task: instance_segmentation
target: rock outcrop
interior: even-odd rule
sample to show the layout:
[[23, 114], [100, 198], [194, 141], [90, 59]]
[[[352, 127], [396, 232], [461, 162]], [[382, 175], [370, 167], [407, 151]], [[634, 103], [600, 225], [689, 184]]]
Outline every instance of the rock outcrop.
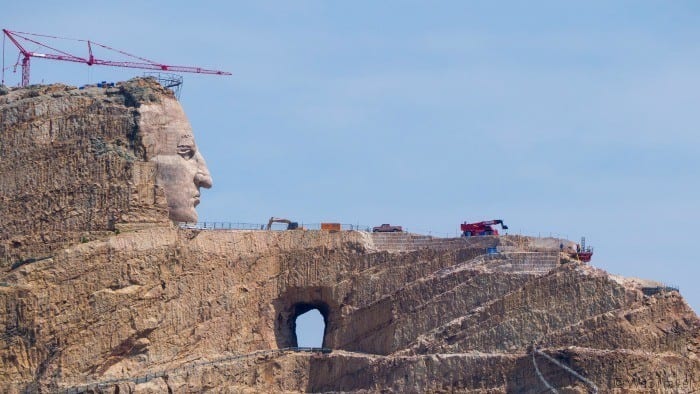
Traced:
[[[548, 385], [567, 392], [628, 392], [692, 392], [700, 389], [700, 320], [676, 291], [617, 277], [559, 253], [559, 241], [516, 236], [443, 239], [407, 234], [373, 234], [362, 232], [204, 230], [178, 227], [168, 220], [167, 203], [140, 135], [138, 108], [145, 102], [157, 102], [170, 94], [150, 80], [135, 80], [105, 89], [77, 89], [60, 85], [14, 89], [0, 97], [1, 129], [0, 232], [0, 392], [340, 392], [544, 392]], [[315, 307], [325, 318], [324, 346], [332, 352], [286, 350], [296, 346], [295, 318]], [[563, 368], [568, 366], [586, 381]]]
[[117, 229], [120, 223], [163, 223], [167, 221], [167, 206], [163, 192], [155, 186], [156, 164], [146, 161], [146, 151], [141, 139], [138, 106], [172, 98], [168, 91], [149, 80], [135, 80], [113, 87], [103, 88], [91, 87], [80, 89], [63, 85], [33, 86], [23, 89], [13, 89], [0, 96], [0, 215], [0, 266], [49, 255], [53, 249], [76, 239], [90, 240]]

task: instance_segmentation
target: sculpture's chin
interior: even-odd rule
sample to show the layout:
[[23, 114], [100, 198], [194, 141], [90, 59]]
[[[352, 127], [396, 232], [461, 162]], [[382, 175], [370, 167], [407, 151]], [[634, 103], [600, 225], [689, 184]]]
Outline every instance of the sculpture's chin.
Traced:
[[197, 222], [198, 218], [196, 211], [193, 207], [187, 209], [170, 207], [169, 212], [169, 216], [172, 221], [179, 222], [184, 222], [193, 223]]

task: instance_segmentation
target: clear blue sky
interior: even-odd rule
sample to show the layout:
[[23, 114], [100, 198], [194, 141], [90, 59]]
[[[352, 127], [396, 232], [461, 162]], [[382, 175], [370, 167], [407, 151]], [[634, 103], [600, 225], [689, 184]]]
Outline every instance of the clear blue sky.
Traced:
[[[694, 310], [700, 310], [699, 259], [694, 249], [700, 212], [700, 109], [700, 3], [687, 1], [483, 2], [298, 1], [292, 2], [139, 2], [73, 1], [36, 3], [14, 1], [2, 5], [0, 19], [3, 28], [95, 40], [157, 61], [222, 69], [234, 73], [229, 77], [186, 75], [181, 100], [214, 178], [214, 188], [203, 193], [199, 219], [262, 223], [273, 214], [308, 223], [331, 221], [372, 225], [383, 223], [401, 224], [412, 231], [455, 234], [460, 221], [502, 218], [517, 233], [567, 236], [575, 241], [584, 234], [595, 248], [593, 264], [612, 273], [659, 280], [678, 286]], [[103, 80], [125, 80], [142, 72], [33, 60], [32, 82], [65, 82], [76, 85]], [[15, 49], [7, 45], [6, 66], [17, 58]], [[6, 74], [7, 84], [17, 84], [20, 74]]]

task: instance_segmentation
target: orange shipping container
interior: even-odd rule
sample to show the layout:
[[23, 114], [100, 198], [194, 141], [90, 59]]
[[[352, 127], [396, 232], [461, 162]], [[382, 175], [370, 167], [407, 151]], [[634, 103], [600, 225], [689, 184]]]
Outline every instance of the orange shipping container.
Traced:
[[321, 223], [321, 230], [338, 231], [342, 230], [341, 229], [341, 224], [339, 223]]

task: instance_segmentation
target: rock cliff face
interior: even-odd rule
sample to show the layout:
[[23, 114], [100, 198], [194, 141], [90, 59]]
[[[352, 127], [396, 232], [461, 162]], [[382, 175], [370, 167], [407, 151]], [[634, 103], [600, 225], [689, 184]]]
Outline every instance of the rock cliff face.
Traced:
[[93, 240], [100, 231], [114, 231], [120, 223], [163, 223], [167, 207], [162, 191], [155, 187], [155, 163], [145, 161], [146, 154], [139, 129], [139, 106], [174, 98], [166, 90], [149, 80], [134, 80], [116, 87], [79, 89], [62, 85], [40, 86], [12, 90], [0, 96], [0, 175], [0, 263], [5, 265], [50, 254], [52, 249], [75, 239]]
[[[406, 234], [372, 234], [361, 232], [204, 230], [180, 228], [169, 222], [164, 192], [156, 184], [155, 170], [140, 138], [138, 106], [171, 97], [150, 80], [134, 80], [114, 88], [81, 90], [57, 85], [13, 90], [0, 98], [1, 244], [0, 311], [0, 392], [306, 392], [545, 392], [548, 385], [566, 392], [645, 392], [691, 392], [700, 390], [700, 321], [676, 291], [617, 277], [559, 254], [559, 241], [515, 236], [442, 239]], [[324, 345], [331, 353], [282, 350], [296, 345], [295, 318], [312, 307], [320, 310], [326, 322]], [[485, 253], [496, 246], [498, 254]]]

